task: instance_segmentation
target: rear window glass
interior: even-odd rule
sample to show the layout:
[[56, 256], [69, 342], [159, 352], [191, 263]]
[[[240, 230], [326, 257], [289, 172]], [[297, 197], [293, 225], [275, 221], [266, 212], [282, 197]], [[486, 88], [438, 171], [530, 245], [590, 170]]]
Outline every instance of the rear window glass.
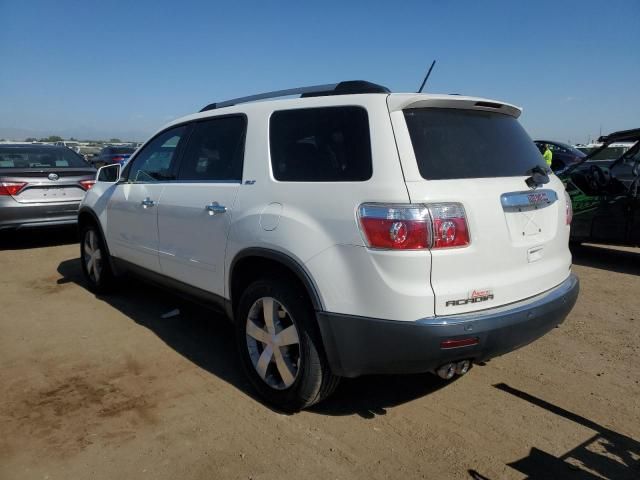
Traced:
[[56, 148], [20, 147], [0, 147], [0, 169], [5, 168], [14, 168], [35, 169], [60, 167], [89, 167], [84, 159], [69, 149], [64, 147]]
[[131, 154], [133, 153], [135, 149], [131, 147], [110, 147], [107, 153], [114, 154]]
[[535, 166], [546, 168], [546, 164], [537, 147], [515, 118], [504, 114], [473, 110], [425, 108], [404, 110], [404, 114], [421, 176], [428, 180], [471, 178], [522, 176]]
[[364, 108], [348, 106], [289, 110], [273, 112], [270, 122], [270, 145], [273, 176], [280, 181], [323, 182], [366, 181], [372, 176], [371, 147], [367, 112]]

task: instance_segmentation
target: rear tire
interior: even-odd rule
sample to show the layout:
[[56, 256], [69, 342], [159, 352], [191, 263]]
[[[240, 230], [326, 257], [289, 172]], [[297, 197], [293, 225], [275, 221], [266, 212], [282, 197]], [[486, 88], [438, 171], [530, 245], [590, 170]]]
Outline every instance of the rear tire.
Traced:
[[84, 276], [90, 291], [100, 294], [110, 292], [114, 285], [114, 277], [110, 262], [110, 258], [100, 231], [95, 225], [90, 224], [82, 227], [80, 235], [80, 259]]
[[251, 283], [242, 294], [235, 314], [236, 340], [244, 369], [253, 386], [268, 403], [284, 411], [297, 411], [319, 402], [331, 394], [338, 385], [339, 377], [333, 375], [323, 352], [322, 342], [315, 320], [314, 311], [302, 291], [296, 284], [276, 279], [264, 278]]

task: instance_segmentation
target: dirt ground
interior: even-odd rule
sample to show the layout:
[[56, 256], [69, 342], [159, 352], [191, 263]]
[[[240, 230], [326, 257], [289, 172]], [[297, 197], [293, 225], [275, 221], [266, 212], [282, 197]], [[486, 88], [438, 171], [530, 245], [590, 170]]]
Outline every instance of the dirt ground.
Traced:
[[[0, 479], [104, 479], [127, 478], [178, 479], [275, 479], [286, 478], [325, 479], [376, 478], [545, 479], [640, 479], [640, 250], [582, 246], [574, 252], [575, 269], [583, 285], [578, 304], [565, 323], [536, 343], [474, 369], [457, 381], [446, 383], [430, 375], [370, 377], [344, 381], [332, 398], [311, 410], [290, 416], [275, 412], [256, 399], [240, 368], [229, 325], [207, 310], [163, 291], [136, 281], [126, 281], [119, 293], [99, 299], [84, 288], [73, 230], [0, 235]], [[161, 315], [178, 307], [182, 313], [176, 317], [162, 320]]]

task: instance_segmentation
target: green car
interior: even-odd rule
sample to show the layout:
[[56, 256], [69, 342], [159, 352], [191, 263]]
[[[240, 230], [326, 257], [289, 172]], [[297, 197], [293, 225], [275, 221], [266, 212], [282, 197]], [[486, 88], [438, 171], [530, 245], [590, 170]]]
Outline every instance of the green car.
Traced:
[[[562, 180], [572, 201], [573, 211], [573, 219], [571, 227], [571, 242], [592, 242], [616, 245], [640, 246], [640, 128], [613, 133], [599, 138], [602, 146], [593, 151], [581, 161], [557, 173], [558, 177]], [[602, 160], [592, 160], [610, 144], [618, 142], [634, 142], [632, 147], [616, 159]]]

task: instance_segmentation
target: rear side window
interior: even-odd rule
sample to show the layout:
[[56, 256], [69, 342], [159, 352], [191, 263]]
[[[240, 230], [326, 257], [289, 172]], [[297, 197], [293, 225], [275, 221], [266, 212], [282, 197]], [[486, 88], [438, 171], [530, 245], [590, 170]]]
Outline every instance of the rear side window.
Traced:
[[178, 180], [205, 181], [241, 181], [243, 161], [246, 120], [244, 116], [234, 116], [232, 117], [222, 117], [196, 123], [190, 136], [181, 163]]
[[537, 147], [516, 119], [504, 114], [474, 110], [424, 108], [404, 110], [404, 114], [421, 176], [427, 180], [523, 176], [536, 165], [546, 169], [546, 164]]
[[275, 179], [282, 181], [319, 182], [365, 181], [372, 177], [371, 147], [367, 111], [361, 107], [347, 106], [289, 110], [273, 112], [270, 122], [270, 145], [272, 169]]
[[55, 148], [24, 146], [26, 147], [0, 147], [0, 169], [5, 168], [39, 169], [46, 168], [62, 168], [66, 167], [79, 168], [89, 167], [83, 158], [71, 150], [65, 147]]

